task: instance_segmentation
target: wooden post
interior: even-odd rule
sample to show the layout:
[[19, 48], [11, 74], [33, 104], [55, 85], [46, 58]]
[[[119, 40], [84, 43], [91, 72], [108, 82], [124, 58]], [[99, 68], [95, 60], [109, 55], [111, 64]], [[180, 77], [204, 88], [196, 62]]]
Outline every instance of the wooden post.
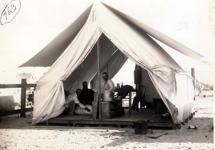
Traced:
[[21, 79], [21, 113], [20, 117], [26, 117], [25, 114], [26, 100], [26, 87], [27, 83], [26, 79]]
[[193, 83], [195, 89], [196, 86], [195, 77], [195, 69], [193, 68], [191, 68], [191, 75], [193, 79]]
[[100, 45], [99, 40], [98, 38], [97, 45], [97, 62], [98, 76], [98, 85], [99, 83], [98, 90], [98, 102], [99, 106], [98, 104], [99, 108], [99, 120], [102, 120], [102, 111], [101, 96], [101, 76], [100, 69], [101, 71], [100, 66]]
[[131, 115], [131, 106], [132, 94], [133, 93], [129, 92], [129, 115]]

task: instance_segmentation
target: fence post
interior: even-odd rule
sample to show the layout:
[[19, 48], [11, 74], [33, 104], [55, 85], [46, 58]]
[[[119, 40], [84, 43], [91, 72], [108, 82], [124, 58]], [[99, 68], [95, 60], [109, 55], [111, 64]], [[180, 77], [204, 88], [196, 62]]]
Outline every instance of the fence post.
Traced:
[[26, 117], [25, 113], [26, 101], [26, 90], [27, 80], [25, 79], [21, 79], [21, 113], [20, 117]]
[[191, 68], [191, 75], [193, 79], [193, 84], [195, 89], [196, 87], [196, 82], [195, 73], [195, 69], [193, 68]]

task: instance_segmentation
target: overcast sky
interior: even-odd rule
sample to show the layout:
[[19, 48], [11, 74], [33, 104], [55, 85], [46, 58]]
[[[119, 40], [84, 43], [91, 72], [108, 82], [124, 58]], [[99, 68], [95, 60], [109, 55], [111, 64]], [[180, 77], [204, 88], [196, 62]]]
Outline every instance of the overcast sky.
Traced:
[[[94, 1], [92, 0], [36, 0], [20, 0], [21, 4], [21, 9], [15, 18], [9, 24], [0, 25], [0, 71], [11, 71], [32, 57], [51, 41], [53, 38], [69, 25]], [[211, 62], [213, 59], [212, 51], [214, 50], [215, 38], [212, 31], [212, 24], [210, 19], [211, 15], [211, 10], [210, 12], [211, 5], [210, 0], [134, 0], [103, 0], [103, 1], [135, 18], [156, 29], [164, 33], [194, 50], [206, 56], [207, 61]], [[0, 13], [2, 12], [6, 4], [12, 0], [0, 0]], [[212, 78], [206, 71], [202, 78]], [[209, 70], [206, 66], [203, 70]], [[183, 63], [187, 63], [184, 60]]]

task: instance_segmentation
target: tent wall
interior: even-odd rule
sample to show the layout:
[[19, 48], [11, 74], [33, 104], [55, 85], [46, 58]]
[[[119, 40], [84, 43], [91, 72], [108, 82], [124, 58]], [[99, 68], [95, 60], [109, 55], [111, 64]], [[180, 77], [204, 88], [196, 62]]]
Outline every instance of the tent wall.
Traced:
[[191, 77], [185, 74], [176, 74], [177, 95], [175, 97], [172, 101], [178, 109], [177, 121], [181, 122], [187, 118], [189, 117], [192, 112], [192, 108], [194, 100], [194, 87], [192, 81], [193, 81]]
[[148, 72], [144, 69], [142, 67], [141, 73], [142, 83], [140, 84], [144, 86], [145, 94], [144, 100], [149, 103], [153, 103], [153, 99], [158, 98], [160, 98], [160, 96], [157, 91], [152, 82], [151, 78], [149, 76]]
[[[168, 109], [172, 117], [174, 123], [180, 123], [182, 122], [190, 116], [192, 112], [192, 109], [194, 97], [194, 87], [192, 83], [192, 78], [188, 75], [184, 73], [175, 73], [175, 75], [174, 76], [170, 75], [165, 76], [168, 77], [174, 77], [168, 81], [176, 84], [173, 84], [172, 88], [168, 89], [168, 87], [161, 85], [165, 85], [165, 83], [162, 83], [162, 80], [156, 79], [160, 77], [153, 75], [155, 76], [150, 76], [155, 85], [157, 85], [157, 90], [162, 99], [164, 103]], [[156, 82], [160, 82], [160, 84], [156, 84]]]
[[[177, 73], [175, 77], [176, 79], [176, 89], [175, 87], [176, 92], [172, 92], [176, 94], [170, 97], [172, 98], [167, 100], [164, 96], [163, 99], [166, 99], [167, 109], [168, 108], [169, 108], [171, 114], [176, 116], [175, 123], [182, 122], [189, 117], [192, 112], [192, 108], [194, 96], [194, 88], [192, 82], [192, 78], [185, 74]], [[146, 102], [153, 103], [153, 99], [156, 98], [161, 98], [161, 97], [157, 91], [149, 75], [148, 71], [142, 68], [141, 73], [141, 80], [142, 78], [141, 86], [142, 84], [145, 88], [145, 95], [144, 99]]]

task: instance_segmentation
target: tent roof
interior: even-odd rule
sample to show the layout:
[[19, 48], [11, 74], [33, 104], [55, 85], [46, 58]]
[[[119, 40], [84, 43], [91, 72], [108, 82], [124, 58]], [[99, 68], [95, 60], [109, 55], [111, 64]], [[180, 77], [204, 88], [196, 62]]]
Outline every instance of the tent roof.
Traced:
[[[85, 24], [91, 10], [92, 6], [92, 5], [84, 11], [74, 22], [61, 33], [54, 39], [43, 49], [29, 60], [20, 66], [21, 67], [31, 66], [32, 67], [39, 66], [48, 67], [46, 66], [51, 66], [73, 40], [83, 26]], [[180, 43], [170, 38], [164, 34], [155, 30], [141, 22], [121, 12], [116, 9], [109, 6], [103, 3], [104, 7], [105, 6], [114, 13], [114, 14], [118, 16], [126, 22], [138, 32], [145, 32], [152, 37], [171, 47], [176, 50], [184, 54], [193, 58], [198, 59], [202, 57], [203, 56], [198, 53], [193, 51], [187, 47]]]
[[149, 34], [149, 35], [172, 48], [177, 51], [183, 54], [191, 57], [195, 59], [199, 59], [204, 56], [202, 56], [202, 55], [196, 52], [195, 52], [189, 48], [173, 39], [162, 33], [158, 31], [157, 31], [149, 26], [148, 26], [142, 22], [139, 21], [129, 16], [122, 12], [118, 11], [118, 10], [111, 7], [105, 4], [104, 5], [114, 12], [117, 15], [121, 17], [123, 19], [128, 23], [132, 24], [133, 27], [140, 32], [145, 32]]
[[85, 23], [89, 15], [92, 5], [86, 9], [74, 22], [63, 31], [55, 38], [45, 47], [38, 53], [29, 60], [20, 66], [20, 67], [31, 66], [40, 66], [44, 67], [51, 66], [62, 53], [75, 37]]

